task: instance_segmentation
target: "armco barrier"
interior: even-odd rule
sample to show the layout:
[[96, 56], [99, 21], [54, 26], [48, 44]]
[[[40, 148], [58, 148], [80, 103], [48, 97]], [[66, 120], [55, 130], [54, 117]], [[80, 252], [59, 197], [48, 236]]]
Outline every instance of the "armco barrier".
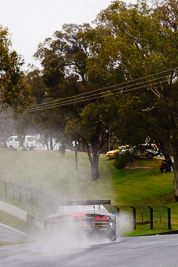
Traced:
[[0, 202], [0, 211], [2, 211], [17, 218], [27, 224], [37, 229], [42, 229], [43, 227], [43, 221], [37, 218], [23, 210], [8, 203], [1, 201]]
[[27, 212], [26, 212], [23, 210], [17, 207], [5, 202], [1, 201], [0, 202], [0, 210], [8, 214], [13, 216], [26, 223], [27, 219]]
[[[133, 222], [133, 228], [134, 230], [143, 228], [148, 230], [157, 229], [155, 228], [164, 229], [175, 230], [178, 228], [177, 224], [178, 220], [178, 216], [176, 208], [172, 207], [170, 208], [164, 205], [151, 207], [149, 206], [137, 206], [116, 206], [112, 207], [119, 213], [121, 211], [131, 215]], [[30, 204], [48, 213], [54, 213], [57, 209], [60, 201], [57, 197], [49, 195], [48, 193], [29, 186], [15, 183], [4, 180], [0, 180], [0, 199], [6, 202], [6, 200], [16, 200], [21, 202]], [[40, 228], [42, 224], [42, 222], [33, 216], [28, 214], [24, 211], [20, 212], [19, 210], [18, 214], [18, 218], [32, 226]], [[16, 216], [18, 207], [10, 210], [13, 214], [10, 215]], [[2, 210], [6, 212], [7, 205], [1, 207], [4, 209]]]
[[28, 213], [27, 214], [27, 218], [26, 223], [32, 227], [38, 229], [43, 229], [44, 225], [42, 220], [39, 219]]

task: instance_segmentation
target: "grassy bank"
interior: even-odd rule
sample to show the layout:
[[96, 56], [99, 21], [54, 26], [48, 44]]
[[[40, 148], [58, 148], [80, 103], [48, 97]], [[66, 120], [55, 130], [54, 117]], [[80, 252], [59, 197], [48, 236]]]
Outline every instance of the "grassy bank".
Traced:
[[112, 178], [113, 182], [113, 186], [115, 189], [115, 193], [114, 198], [116, 202], [122, 205], [139, 205], [143, 206], [154, 205], [159, 205], [167, 203], [171, 203], [174, 202], [174, 193], [173, 176], [173, 172], [161, 173], [159, 169], [160, 161], [156, 159], [150, 160], [141, 160], [135, 161], [134, 168], [131, 167], [125, 170], [116, 170], [111, 162], [109, 165], [109, 169], [112, 170], [113, 175]]
[[49, 193], [65, 200], [71, 199], [98, 199], [98, 197], [104, 199], [112, 199], [113, 204], [123, 205], [127, 206], [134, 205], [159, 205], [174, 202], [174, 196], [173, 173], [171, 172], [162, 174], [159, 169], [160, 161], [156, 159], [150, 160], [138, 160], [134, 165], [125, 170], [117, 170], [113, 165], [113, 161], [106, 159], [104, 155], [100, 155], [100, 161], [99, 165], [100, 173], [100, 179], [94, 182], [91, 181], [91, 172], [89, 162], [86, 153], [79, 153], [78, 158], [78, 170], [75, 169], [75, 165], [74, 152], [69, 152], [63, 157], [60, 156], [59, 152], [27, 151], [19, 153], [15, 151], [3, 150], [5, 151], [0, 151], [0, 171], [1, 169], [0, 179], [3, 180], [29, 186]]
[[0, 223], [7, 225], [9, 225], [11, 227], [18, 229], [27, 233], [34, 233], [34, 229], [31, 228], [31, 227], [20, 220], [16, 218], [13, 216], [7, 214], [3, 212], [0, 212]]
[[[63, 158], [58, 151], [27, 151], [21, 152], [5, 150], [0, 150], [0, 179], [3, 180], [29, 186], [43, 191], [57, 197], [62, 200], [100, 199], [111, 199], [113, 205], [116, 205], [132, 214], [132, 210], [128, 207], [133, 206], [137, 208], [137, 216], [140, 221], [144, 218], [149, 216], [149, 210], [147, 206], [150, 206], [156, 209], [155, 213], [158, 218], [157, 226], [165, 221], [165, 228], [160, 225], [160, 231], [166, 231], [166, 210], [165, 205], [172, 208], [172, 218], [173, 228], [177, 230], [178, 216], [178, 204], [174, 202], [174, 196], [173, 173], [161, 173], [159, 169], [160, 161], [157, 159], [149, 160], [145, 159], [136, 161], [133, 166], [129, 166], [124, 170], [116, 170], [113, 165], [113, 161], [106, 159], [105, 155], [101, 155], [99, 164], [100, 174], [100, 179], [94, 182], [91, 181], [91, 173], [89, 161], [86, 153], [78, 153], [78, 169], [75, 168], [75, 161], [74, 152], [67, 152]], [[34, 209], [31, 205], [17, 201], [10, 200], [10, 202], [41, 218], [45, 215], [42, 211]], [[144, 231], [149, 231], [149, 225], [144, 225]], [[139, 226], [138, 234], [142, 232], [142, 225]], [[143, 212], [141, 206], [146, 207]]]

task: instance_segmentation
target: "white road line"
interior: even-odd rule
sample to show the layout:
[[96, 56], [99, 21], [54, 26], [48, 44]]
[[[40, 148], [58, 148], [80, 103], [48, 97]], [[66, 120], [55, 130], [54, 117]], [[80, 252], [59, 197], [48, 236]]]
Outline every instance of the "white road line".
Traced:
[[0, 222], [0, 226], [2, 226], [14, 231], [29, 237], [33, 237], [29, 235], [14, 228], [3, 224], [1, 223]]

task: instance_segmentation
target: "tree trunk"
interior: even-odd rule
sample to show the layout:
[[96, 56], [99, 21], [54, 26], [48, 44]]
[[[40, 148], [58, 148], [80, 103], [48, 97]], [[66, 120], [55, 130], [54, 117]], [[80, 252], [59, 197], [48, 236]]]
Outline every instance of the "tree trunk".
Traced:
[[178, 152], [177, 150], [174, 156], [174, 178], [175, 192], [175, 201], [178, 202]]
[[48, 141], [46, 141], [47, 150], [49, 150], [49, 148]]
[[95, 141], [92, 145], [92, 154], [93, 158], [91, 166], [91, 171], [92, 181], [94, 181], [98, 179], [99, 177], [99, 170], [98, 166], [99, 162], [99, 154], [98, 150], [97, 143], [95, 145]]
[[99, 163], [99, 155], [97, 151], [93, 152], [93, 160], [91, 166], [92, 177], [92, 181], [94, 181], [98, 179], [99, 177], [99, 165], [98, 167]]
[[93, 147], [92, 152], [92, 156], [88, 145], [86, 142], [86, 144], [88, 156], [90, 163], [91, 167], [91, 171], [92, 181], [94, 181], [98, 179], [99, 177], [99, 166], [98, 168], [99, 162], [99, 154], [97, 149], [95, 148], [97, 147]]
[[53, 140], [51, 136], [50, 139], [50, 150], [53, 150]]

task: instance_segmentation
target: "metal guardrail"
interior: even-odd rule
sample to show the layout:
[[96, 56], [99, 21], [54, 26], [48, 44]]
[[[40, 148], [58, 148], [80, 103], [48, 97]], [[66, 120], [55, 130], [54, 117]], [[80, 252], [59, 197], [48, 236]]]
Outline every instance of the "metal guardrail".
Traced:
[[43, 227], [43, 221], [39, 219], [25, 211], [15, 206], [5, 202], [1, 201], [0, 202], [0, 211], [2, 211], [17, 218], [27, 224], [34, 228], [38, 229], [42, 229]]

